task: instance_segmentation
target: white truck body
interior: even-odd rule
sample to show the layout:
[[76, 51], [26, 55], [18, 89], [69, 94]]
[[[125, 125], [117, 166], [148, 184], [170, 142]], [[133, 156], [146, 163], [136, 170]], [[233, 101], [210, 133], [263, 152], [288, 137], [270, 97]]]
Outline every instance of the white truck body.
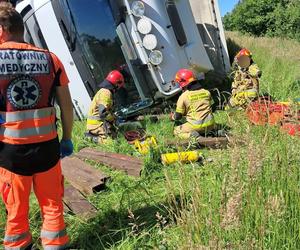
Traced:
[[[40, 47], [47, 48], [58, 56], [64, 65], [70, 81], [70, 87], [74, 108], [78, 117], [83, 119], [87, 114], [91, 99], [97, 90], [97, 86], [109, 71], [125, 64], [132, 85], [128, 84], [129, 94], [127, 100], [152, 100], [151, 104], [160, 99], [167, 99], [180, 91], [179, 86], [173, 82], [174, 76], [178, 69], [195, 66], [203, 72], [214, 70], [213, 66], [201, 37], [198, 31], [189, 0], [145, 0], [141, 1], [127, 0], [23, 0], [18, 3], [16, 8], [23, 17], [26, 29], [25, 40]], [[144, 10], [142, 15], [132, 10], [138, 1], [139, 10]]]

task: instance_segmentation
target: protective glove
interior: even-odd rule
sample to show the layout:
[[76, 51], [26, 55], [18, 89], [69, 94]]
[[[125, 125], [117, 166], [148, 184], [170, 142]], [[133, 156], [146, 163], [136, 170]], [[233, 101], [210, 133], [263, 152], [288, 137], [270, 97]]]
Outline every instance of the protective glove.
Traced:
[[5, 123], [5, 121], [0, 114], [0, 125], [4, 123]]
[[73, 144], [71, 140], [66, 140], [62, 139], [60, 143], [61, 158], [64, 158], [66, 156], [70, 156], [73, 152]]

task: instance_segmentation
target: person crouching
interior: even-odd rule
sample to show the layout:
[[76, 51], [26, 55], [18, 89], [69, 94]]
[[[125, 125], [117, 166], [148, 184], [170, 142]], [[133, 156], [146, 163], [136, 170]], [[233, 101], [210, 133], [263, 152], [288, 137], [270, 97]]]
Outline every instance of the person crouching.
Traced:
[[114, 108], [113, 97], [114, 93], [120, 88], [124, 87], [125, 83], [123, 75], [117, 70], [114, 70], [109, 73], [104, 81], [99, 85], [100, 89], [96, 94], [93, 99], [89, 111], [87, 121], [87, 131], [86, 135], [93, 138], [93, 141], [100, 143], [105, 143], [109, 138], [113, 137], [113, 128], [115, 120], [115, 117], [113, 113]]
[[206, 134], [215, 128], [215, 122], [212, 110], [212, 106], [213, 102], [210, 92], [202, 87], [200, 83], [196, 78], [194, 72], [188, 69], [180, 69], [176, 75], [175, 80], [179, 85], [183, 92], [179, 98], [177, 102], [176, 112], [172, 115], [172, 119], [176, 122], [180, 121], [185, 115], [186, 119], [186, 123], [175, 127], [174, 130], [174, 135], [182, 139], [187, 139], [191, 137], [196, 137], [202, 134]]

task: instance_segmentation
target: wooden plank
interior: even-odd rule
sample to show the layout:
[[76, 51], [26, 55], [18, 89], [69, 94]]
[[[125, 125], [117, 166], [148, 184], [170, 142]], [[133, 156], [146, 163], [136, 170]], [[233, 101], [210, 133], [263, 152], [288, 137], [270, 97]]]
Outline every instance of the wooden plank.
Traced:
[[67, 212], [71, 212], [83, 219], [87, 220], [92, 218], [96, 216], [97, 212], [96, 208], [88, 202], [85, 198], [76, 188], [71, 185], [67, 185], [65, 188], [63, 202], [64, 200], [65, 212], [67, 209]]
[[73, 213], [72, 212], [68, 206], [63, 202], [64, 213], [67, 214]]
[[[223, 148], [227, 146], [229, 142], [228, 138], [226, 137], [198, 137], [197, 142], [200, 145], [198, 146], [213, 148]], [[191, 141], [189, 140], [173, 140], [169, 141], [165, 141], [167, 142], [165, 144], [168, 146], [188, 146]]]
[[105, 188], [105, 183], [109, 177], [102, 173], [101, 171], [94, 168], [85, 162], [77, 158], [73, 157], [65, 157], [62, 161], [62, 171], [67, 181], [82, 193], [86, 195], [89, 195], [102, 190]]
[[117, 159], [104, 157], [100, 157], [100, 158], [96, 155], [91, 155], [83, 154], [80, 152], [76, 154], [76, 156], [82, 159], [87, 159], [92, 160], [96, 162], [112, 168], [116, 170], [120, 170], [131, 176], [136, 176], [136, 177], [140, 176], [142, 167], [142, 165], [131, 162], [125, 161], [121, 159]]
[[104, 157], [109, 158], [118, 159], [122, 160], [139, 164], [143, 164], [143, 162], [141, 159], [123, 154], [121, 154], [109, 152], [100, 151], [100, 150], [92, 148], [84, 148], [80, 150], [80, 153], [83, 154], [93, 155], [99, 157]]
[[120, 170], [131, 176], [136, 176], [136, 177], [140, 176], [143, 165], [143, 161], [137, 158], [128, 156], [123, 154], [112, 153], [99, 151], [94, 149], [86, 148], [78, 152], [75, 156], [80, 158], [81, 159], [88, 159], [112, 168], [116, 170]]
[[226, 137], [199, 137], [197, 141], [201, 146], [213, 148], [222, 148], [227, 146], [229, 142], [228, 138]]

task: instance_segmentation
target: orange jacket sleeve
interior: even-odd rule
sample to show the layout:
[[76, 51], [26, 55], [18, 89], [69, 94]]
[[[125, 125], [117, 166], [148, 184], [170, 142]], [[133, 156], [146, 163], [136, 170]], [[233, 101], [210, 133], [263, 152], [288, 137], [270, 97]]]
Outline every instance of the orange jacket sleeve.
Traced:
[[60, 69], [61, 69], [61, 72], [60, 77], [58, 82], [58, 86], [64, 86], [69, 84], [69, 80], [66, 73], [63, 65], [59, 58], [54, 54], [52, 52], [51, 54], [53, 61], [55, 69], [55, 73], [56, 72]]

